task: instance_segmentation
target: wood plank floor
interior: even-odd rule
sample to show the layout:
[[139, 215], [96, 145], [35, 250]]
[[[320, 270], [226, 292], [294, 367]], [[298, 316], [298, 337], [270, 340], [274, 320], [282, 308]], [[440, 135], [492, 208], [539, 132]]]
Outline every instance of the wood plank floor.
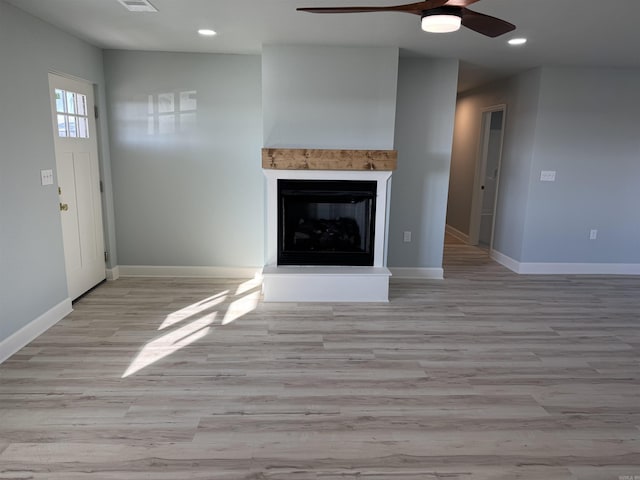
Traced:
[[0, 366], [0, 479], [298, 479], [302, 480], [373, 479], [461, 479], [612, 480], [640, 479], [640, 277], [518, 276], [489, 260], [486, 252], [463, 245], [446, 245], [444, 281], [392, 281], [390, 304], [265, 304], [258, 300], [260, 286], [235, 280], [126, 278], [104, 284], [74, 305], [76, 311]]

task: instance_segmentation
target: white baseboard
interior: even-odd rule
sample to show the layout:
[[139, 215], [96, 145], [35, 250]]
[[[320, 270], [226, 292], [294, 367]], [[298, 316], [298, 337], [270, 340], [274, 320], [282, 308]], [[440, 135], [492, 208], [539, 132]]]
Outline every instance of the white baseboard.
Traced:
[[640, 275], [640, 264], [582, 263], [521, 263], [519, 273], [524, 274], [562, 274], [585, 275]]
[[106, 279], [109, 281], [113, 281], [117, 280], [120, 276], [120, 270], [119, 266], [115, 266], [114, 268], [106, 270]]
[[23, 327], [19, 330], [0, 342], [0, 364], [6, 360], [58, 322], [73, 311], [71, 300], [67, 298]]
[[470, 244], [470, 239], [469, 235], [466, 234], [451, 226], [447, 224], [446, 226], [445, 224], [445, 232], [454, 237], [462, 241], [466, 244]]
[[504, 266], [510, 270], [516, 273], [520, 273], [520, 263], [512, 258], [496, 250], [491, 249], [489, 256], [498, 263]]
[[444, 273], [442, 268], [415, 268], [393, 267], [389, 267], [393, 277], [399, 279], [436, 279], [440, 280], [444, 278]]
[[254, 278], [261, 273], [263, 267], [214, 267], [192, 266], [150, 266], [128, 265], [120, 265], [118, 268], [120, 277], [136, 277], [140, 276], [151, 277], [192, 277], [215, 278]]
[[606, 263], [564, 263], [558, 262], [554, 263], [536, 262], [519, 262], [493, 249], [490, 254], [493, 259], [507, 268], [519, 274], [537, 274], [552, 275], [556, 274], [575, 275], [640, 275], [640, 264]]

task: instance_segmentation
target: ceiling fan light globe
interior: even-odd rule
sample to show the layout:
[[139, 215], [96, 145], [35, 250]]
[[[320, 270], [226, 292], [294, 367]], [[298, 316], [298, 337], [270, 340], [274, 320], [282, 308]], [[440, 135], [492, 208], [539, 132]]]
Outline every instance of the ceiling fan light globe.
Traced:
[[447, 33], [454, 32], [460, 29], [462, 17], [454, 14], [435, 14], [433, 15], [426, 15], [422, 17], [421, 26], [422, 30], [431, 33]]

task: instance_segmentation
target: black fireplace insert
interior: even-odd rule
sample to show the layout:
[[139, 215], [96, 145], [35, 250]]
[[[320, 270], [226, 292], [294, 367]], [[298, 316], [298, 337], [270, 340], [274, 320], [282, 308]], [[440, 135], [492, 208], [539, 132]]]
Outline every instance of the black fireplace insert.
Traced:
[[372, 266], [374, 259], [375, 207], [377, 181], [323, 180], [287, 180], [279, 179], [278, 184], [278, 265], [331, 265]]

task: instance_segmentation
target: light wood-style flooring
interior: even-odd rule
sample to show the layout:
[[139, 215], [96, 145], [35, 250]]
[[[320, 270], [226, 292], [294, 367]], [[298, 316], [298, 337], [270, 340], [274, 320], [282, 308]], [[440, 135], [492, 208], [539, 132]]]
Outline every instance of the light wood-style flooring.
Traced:
[[392, 281], [390, 304], [263, 304], [259, 299], [259, 284], [237, 280], [158, 278], [125, 278], [102, 285], [75, 304], [74, 312], [0, 366], [0, 479], [134, 479], [457, 480], [605, 480], [640, 480], [640, 277], [557, 276], [518, 276], [491, 261], [485, 252], [458, 243], [445, 246], [445, 281]]

